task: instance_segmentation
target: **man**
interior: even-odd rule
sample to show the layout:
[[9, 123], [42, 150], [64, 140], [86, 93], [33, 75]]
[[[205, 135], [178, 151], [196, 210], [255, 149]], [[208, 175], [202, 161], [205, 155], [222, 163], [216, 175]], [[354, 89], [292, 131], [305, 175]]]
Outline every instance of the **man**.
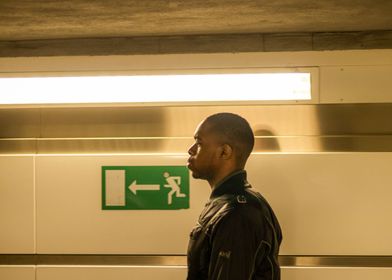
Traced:
[[200, 216], [196, 227], [192, 230], [188, 250], [188, 280], [219, 279], [247, 280], [252, 279], [280, 279], [280, 268], [278, 262], [278, 254], [282, 236], [278, 221], [266, 200], [258, 193], [252, 190], [246, 179], [245, 164], [254, 146], [254, 136], [249, 124], [243, 117], [230, 113], [220, 113], [210, 116], [201, 123], [197, 128], [194, 136], [195, 142], [189, 149], [188, 167], [191, 171], [194, 178], [207, 180], [212, 190], [210, 198]]

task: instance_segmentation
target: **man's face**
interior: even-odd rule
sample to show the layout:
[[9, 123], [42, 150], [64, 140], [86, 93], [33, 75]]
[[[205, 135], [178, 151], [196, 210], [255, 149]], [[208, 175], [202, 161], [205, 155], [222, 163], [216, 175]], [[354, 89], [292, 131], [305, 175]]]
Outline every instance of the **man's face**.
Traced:
[[194, 135], [195, 143], [189, 148], [188, 153], [190, 155], [187, 166], [191, 171], [194, 178], [200, 179], [204, 179], [208, 180], [214, 177], [214, 175], [219, 164], [219, 151], [221, 144], [219, 141], [219, 137], [209, 129], [210, 127], [208, 123], [202, 122], [197, 128]]

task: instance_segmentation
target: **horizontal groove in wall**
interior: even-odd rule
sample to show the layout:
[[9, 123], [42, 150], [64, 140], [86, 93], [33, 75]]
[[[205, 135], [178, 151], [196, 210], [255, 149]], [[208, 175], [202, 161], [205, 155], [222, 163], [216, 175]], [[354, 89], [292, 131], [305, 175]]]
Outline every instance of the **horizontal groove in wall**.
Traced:
[[[11, 139], [0, 139], [0, 153], [5, 154], [83, 154], [110, 153], [114, 154], [131, 153], [182, 153], [186, 154], [188, 149], [194, 141], [190, 136], [189, 138], [139, 139], [114, 138], [110, 139], [106, 138], [84, 139], [51, 139], [45, 138], [19, 139], [15, 138]], [[256, 137], [254, 152], [346, 152], [392, 152], [392, 135], [354, 135], [352, 136], [296, 136]]]
[[[182, 255], [71, 255], [25, 254], [0, 254], [0, 265], [51, 265], [55, 266], [68, 265], [97, 265], [114, 266], [119, 265], [142, 266], [186, 266], [186, 256]], [[279, 257], [280, 265], [286, 267], [392, 267], [392, 256], [293, 256], [283, 255]]]

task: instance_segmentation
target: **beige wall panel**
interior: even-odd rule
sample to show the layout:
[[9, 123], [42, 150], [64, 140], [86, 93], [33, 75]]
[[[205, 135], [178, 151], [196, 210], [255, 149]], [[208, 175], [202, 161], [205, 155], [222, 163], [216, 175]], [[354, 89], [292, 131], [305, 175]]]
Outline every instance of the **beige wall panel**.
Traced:
[[209, 187], [205, 182], [197, 181], [191, 181], [190, 197], [190, 210], [101, 210], [101, 166], [156, 165], [185, 165], [187, 156], [183, 155], [164, 156], [156, 154], [156, 155], [122, 156], [37, 156], [37, 253], [68, 253], [149, 254], [186, 254], [189, 233], [194, 225], [203, 206], [209, 195]]
[[66, 280], [70, 279], [75, 280], [110, 280], [114, 279], [119, 280], [125, 279], [146, 280], [156, 279], [163, 280], [182, 280], [186, 278], [186, 267], [172, 267], [168, 266], [166, 267], [144, 266], [128, 266], [108, 267], [102, 266], [94, 267], [90, 266], [82, 267], [53, 267], [37, 266], [37, 276], [36, 280]]
[[391, 77], [392, 73], [392, 65], [378, 65], [376, 66], [351, 66], [321, 67], [320, 70], [320, 103], [365, 103], [392, 102], [392, 81]]
[[34, 214], [35, 210], [34, 197], [34, 160], [32, 156], [0, 156], [0, 247], [0, 254], [34, 253], [35, 248], [34, 239]]
[[253, 155], [248, 163], [249, 181], [268, 199], [275, 210], [283, 229], [284, 238], [280, 253], [284, 255], [392, 255], [392, 221], [389, 216], [392, 211], [391, 199], [392, 195], [392, 175], [391, 171], [392, 161], [392, 153], [335, 153], [333, 154], [265, 154]]
[[[392, 176], [390, 172], [392, 161], [392, 153], [336, 153], [332, 154], [253, 154], [248, 165], [249, 180], [271, 203], [281, 222], [284, 234], [284, 240], [280, 254], [287, 255], [392, 255], [392, 222], [386, 213], [392, 213], [392, 205], [390, 201]], [[133, 254], [185, 254], [189, 232], [196, 220], [209, 194], [209, 188], [205, 182], [191, 179], [191, 209], [170, 211], [101, 210], [101, 165], [183, 165], [187, 156], [145, 155], [141, 156], [41, 156], [37, 157], [37, 249], [39, 253], [110, 253]]]
[[0, 264], [0, 279], [3, 280], [35, 280], [35, 266], [1, 266]]
[[328, 268], [317, 267], [313, 268], [282, 268], [282, 274], [281, 276], [282, 280], [346, 280], [350, 279], [361, 280], [387, 280], [392, 279], [392, 268], [345, 268], [347, 267], [337, 268], [332, 267]]

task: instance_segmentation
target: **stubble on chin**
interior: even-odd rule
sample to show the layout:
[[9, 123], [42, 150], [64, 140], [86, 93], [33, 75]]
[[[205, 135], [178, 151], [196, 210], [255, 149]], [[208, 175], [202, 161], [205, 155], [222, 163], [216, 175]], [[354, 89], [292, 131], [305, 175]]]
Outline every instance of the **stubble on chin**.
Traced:
[[193, 174], [191, 174], [194, 179], [200, 179], [200, 178], [199, 174], [196, 173], [192, 171], [191, 173]]

